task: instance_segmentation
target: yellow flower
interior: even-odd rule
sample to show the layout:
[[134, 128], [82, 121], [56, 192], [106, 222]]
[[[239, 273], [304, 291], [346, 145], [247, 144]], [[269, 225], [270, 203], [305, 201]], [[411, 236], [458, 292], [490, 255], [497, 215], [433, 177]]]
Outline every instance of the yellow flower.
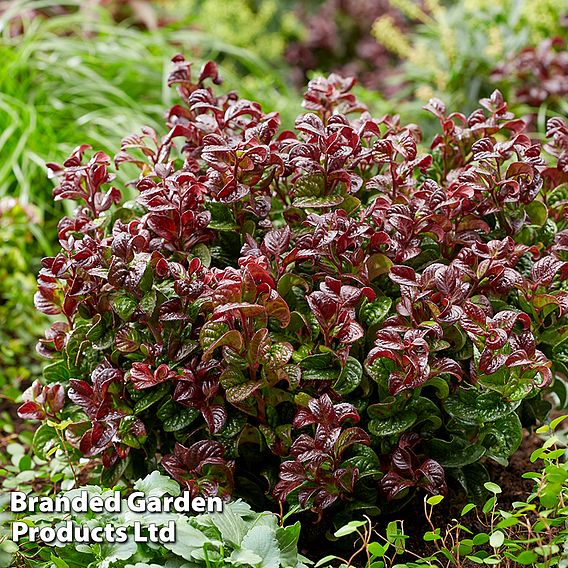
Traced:
[[404, 58], [408, 58], [412, 52], [412, 47], [408, 40], [401, 30], [396, 25], [391, 15], [383, 15], [376, 20], [373, 25], [372, 30], [373, 35], [378, 42], [390, 51]]

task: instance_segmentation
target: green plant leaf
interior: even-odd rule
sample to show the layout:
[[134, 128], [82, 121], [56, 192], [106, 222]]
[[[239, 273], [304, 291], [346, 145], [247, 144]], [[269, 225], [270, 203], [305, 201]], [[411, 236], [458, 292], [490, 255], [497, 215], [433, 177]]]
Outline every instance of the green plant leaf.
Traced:
[[334, 383], [333, 388], [338, 394], [346, 395], [354, 391], [360, 384], [363, 374], [363, 369], [361, 363], [356, 359], [349, 356], [346, 361], [345, 365], [341, 371], [337, 381]]
[[400, 434], [410, 429], [417, 419], [416, 413], [409, 411], [404, 411], [399, 414], [383, 419], [374, 419], [369, 422], [368, 427], [369, 431], [374, 435], [382, 437]]

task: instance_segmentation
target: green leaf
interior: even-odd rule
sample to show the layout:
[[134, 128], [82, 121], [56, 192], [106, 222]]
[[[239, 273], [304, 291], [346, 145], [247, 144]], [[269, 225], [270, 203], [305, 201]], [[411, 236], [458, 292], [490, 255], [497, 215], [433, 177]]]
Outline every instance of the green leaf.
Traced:
[[285, 296], [289, 293], [293, 286], [299, 287], [307, 291], [310, 289], [309, 285], [306, 280], [302, 277], [298, 275], [290, 273], [284, 273], [280, 278], [277, 285], [277, 290], [281, 296]]
[[140, 307], [145, 314], [151, 316], [154, 311], [156, 304], [157, 296], [155, 290], [150, 290], [145, 294], [140, 302]]
[[349, 356], [336, 382], [334, 383], [333, 388], [338, 394], [346, 395], [354, 391], [360, 384], [363, 374], [363, 369], [361, 363], [356, 359], [350, 356]]
[[238, 227], [235, 221], [234, 216], [230, 208], [226, 204], [213, 201], [207, 201], [205, 206], [211, 213], [211, 219], [208, 225], [209, 228], [219, 231], [234, 231], [238, 229]]
[[248, 381], [244, 383], [227, 388], [226, 395], [228, 402], [233, 403], [238, 403], [248, 399], [254, 392], [261, 388], [263, 384], [262, 381]]
[[344, 462], [351, 465], [359, 470], [359, 478], [380, 474], [381, 472], [379, 459], [375, 451], [371, 447], [360, 444], [353, 445], [353, 451], [354, 455]]
[[339, 560], [341, 559], [333, 555], [327, 555], [319, 560], [314, 566], [314, 568], [319, 568], [322, 566], [326, 565], [335, 560]]
[[319, 197], [324, 195], [325, 191], [325, 180], [323, 174], [319, 173], [305, 175], [297, 179], [294, 185], [294, 195], [296, 198], [305, 197]]
[[430, 497], [425, 501], [430, 505], [433, 506], [437, 505], [444, 499], [444, 495], [435, 495]]
[[208, 247], [203, 243], [199, 243], [191, 249], [192, 256], [198, 258], [202, 263], [206, 267], [210, 267], [212, 259], [211, 253]]
[[492, 482], [486, 482], [485, 484], [484, 482], [484, 487], [490, 492], [494, 494], [498, 494], [502, 493], [502, 491], [500, 487], [496, 484]]
[[487, 456], [493, 459], [502, 465], [506, 466], [508, 457], [510, 456], [519, 448], [522, 441], [522, 426], [517, 414], [513, 412], [508, 415], [490, 424], [488, 428], [484, 431], [483, 445], [487, 448]]
[[302, 370], [302, 380], [335, 380], [338, 378], [341, 371], [337, 358], [329, 352], [311, 355], [301, 360], [300, 367]]
[[376, 298], [373, 302], [368, 302], [364, 303], [359, 312], [359, 318], [362, 324], [363, 324], [367, 327], [371, 327], [377, 325], [384, 320], [390, 309], [392, 304], [392, 299], [386, 296], [381, 296]]
[[260, 568], [278, 568], [280, 565], [280, 552], [274, 531], [271, 527], [261, 525], [253, 526], [245, 536], [241, 544], [241, 550], [248, 550], [259, 556], [262, 560], [260, 564], [256, 564]]
[[[368, 273], [369, 281], [372, 281], [382, 275], [388, 273], [393, 265], [392, 260], [382, 253], [375, 253], [369, 257], [366, 263]], [[377, 313], [374, 317], [373, 323], [369, 323], [368, 325], [375, 325], [382, 321], [388, 312], [392, 303], [391, 298], [379, 298], [379, 308]], [[371, 303], [375, 305], [377, 301]]]
[[134, 409], [134, 414], [139, 414], [151, 406], [165, 396], [166, 393], [170, 391], [170, 386], [167, 384], [163, 384], [144, 392], [143, 396], [135, 402]]
[[512, 412], [519, 406], [521, 401], [509, 402], [505, 401], [498, 393], [493, 392], [480, 394], [477, 389], [465, 389], [461, 388], [457, 395], [453, 395], [447, 398], [444, 402], [444, 409], [454, 418], [459, 422], [470, 425], [479, 425], [488, 422], [493, 422]]
[[70, 377], [70, 373], [68, 369], [64, 360], [61, 360], [54, 363], [47, 365], [43, 370], [43, 376], [47, 383], [53, 383], [57, 382], [66, 383]]
[[58, 437], [55, 429], [44, 423], [39, 426], [34, 435], [32, 446], [34, 454], [41, 459], [45, 459], [45, 455], [48, 450], [54, 446], [54, 444], [58, 442]]
[[543, 227], [548, 217], [548, 208], [543, 202], [536, 200], [533, 201], [524, 207], [530, 219], [532, 224], [539, 227]]
[[132, 315], [138, 306], [138, 302], [136, 299], [129, 296], [125, 294], [118, 294], [111, 299], [111, 305], [114, 311], [122, 320], [127, 321]]
[[428, 455], [445, 467], [460, 467], [477, 462], [485, 453], [485, 448], [476, 444], [470, 444], [464, 440], [456, 436], [452, 436], [450, 441], [447, 441], [435, 438], [429, 441], [426, 445]]
[[505, 536], [503, 532], [499, 530], [496, 530], [491, 534], [489, 542], [491, 547], [496, 548], [498, 548], [502, 546], [504, 542], [505, 538]]
[[137, 417], [133, 415], [123, 417], [120, 424], [118, 433], [122, 442], [127, 445], [133, 448], [141, 448], [147, 439], [146, 435], [142, 436], [139, 434], [130, 432], [138, 421]]
[[280, 551], [280, 563], [283, 568], [296, 568], [298, 561], [298, 542], [301, 530], [301, 525], [298, 520], [295, 524], [277, 528], [276, 535]]
[[374, 419], [369, 422], [368, 427], [369, 431], [374, 435], [382, 437], [399, 434], [408, 430], [412, 427], [417, 418], [416, 412], [408, 411], [404, 411], [388, 418], [380, 419]]
[[358, 528], [366, 525], [368, 523], [365, 521], [351, 521], [343, 526], [334, 533], [335, 538], [340, 538], [357, 532]]
[[515, 557], [515, 561], [519, 564], [526, 565], [534, 565], [538, 559], [538, 555], [534, 552], [529, 550], [525, 550], [519, 554]]
[[479, 533], [475, 535], [474, 535], [472, 540], [474, 545], [477, 546], [481, 546], [489, 542], [490, 536], [486, 533]]
[[194, 560], [193, 555], [203, 551], [204, 546], [213, 544], [210, 538], [200, 530], [191, 524], [189, 518], [181, 515], [179, 515], [176, 521], [176, 541], [172, 543], [163, 543], [164, 547], [184, 559], [190, 561]]
[[554, 430], [558, 427], [560, 423], [567, 419], [568, 419], [568, 415], [563, 415], [558, 417], [557, 417], [550, 422], [550, 427], [553, 431]]
[[[219, 532], [222, 541], [236, 547], [240, 547], [243, 540], [250, 528], [250, 524], [242, 518], [253, 514], [249, 506], [241, 501], [235, 501], [225, 506], [222, 513], [215, 513], [207, 515], [207, 522], [213, 525]], [[242, 511], [240, 507], [244, 507]]]
[[558, 545], [554, 544], [548, 544], [535, 547], [534, 550], [539, 556], [548, 557], [558, 554], [560, 550]]
[[190, 425], [200, 414], [198, 410], [191, 408], [183, 408], [176, 404], [170, 399], [159, 408], [157, 414], [158, 418], [162, 421], [164, 431], [169, 432], [175, 432], [183, 429]]
[[168, 476], [160, 474], [158, 471], [154, 471], [142, 479], [135, 482], [134, 487], [137, 491], [142, 491], [147, 497], [161, 497], [166, 494], [173, 496], [177, 496], [180, 495], [181, 491], [179, 484]]
[[235, 352], [239, 353], [243, 346], [243, 338], [241, 334], [238, 330], [229, 330], [209, 345], [202, 356], [204, 360], [209, 360], [213, 355], [215, 350], [220, 347], [228, 347]]
[[50, 559], [56, 568], [69, 568], [69, 566], [65, 560], [61, 559], [62, 558], [56, 557], [53, 553], [50, 555]]
[[324, 208], [331, 208], [341, 204], [344, 198], [340, 195], [331, 195], [333, 196], [311, 197], [299, 197], [294, 200], [292, 205], [295, 207], [302, 208], [302, 209], [309, 208], [317, 209]]
[[370, 554], [374, 557], [383, 557], [387, 551], [388, 545], [383, 545], [377, 542], [370, 542], [367, 548]]
[[440, 399], [445, 400], [449, 395], [449, 386], [448, 381], [440, 377], [433, 377], [424, 383], [423, 387], [433, 387], [436, 391], [436, 396]]

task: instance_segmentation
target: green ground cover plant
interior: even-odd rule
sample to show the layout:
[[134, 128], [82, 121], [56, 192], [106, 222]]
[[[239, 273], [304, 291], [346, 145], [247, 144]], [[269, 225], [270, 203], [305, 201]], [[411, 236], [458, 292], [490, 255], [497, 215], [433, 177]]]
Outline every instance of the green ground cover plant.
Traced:
[[[52, 544], [48, 545], [24, 538], [22, 542], [4, 541], [0, 546], [0, 562], [8, 560], [3, 566], [7, 566], [11, 556], [18, 565], [39, 568], [73, 568], [77, 567], [100, 568], [179, 568], [196, 567], [254, 566], [261, 568], [303, 568], [305, 559], [297, 552], [300, 524], [280, 526], [278, 517], [271, 513], [256, 513], [243, 501], [234, 501], [224, 506], [223, 512], [190, 516], [180, 513], [168, 512], [143, 514], [129, 511], [123, 498], [122, 513], [32, 513], [13, 515], [11, 520], [25, 522], [32, 528], [52, 527], [56, 530], [69, 522], [92, 533], [98, 527], [110, 526], [126, 528], [129, 536], [128, 542]], [[133, 488], [151, 497], [176, 496], [180, 494], [180, 486], [169, 478], [155, 472], [135, 483]], [[163, 544], [149, 544], [133, 541], [133, 526], [136, 521], [143, 524], [142, 534], [148, 537], [148, 524], [166, 528], [170, 522], [175, 522], [177, 541]], [[95, 485], [89, 485], [64, 493], [67, 498], [78, 496], [80, 491], [86, 491], [89, 497], [99, 496], [104, 499], [114, 492]], [[9, 513], [0, 513], [3, 521], [11, 517]], [[11, 536], [7, 530], [4, 538]]]

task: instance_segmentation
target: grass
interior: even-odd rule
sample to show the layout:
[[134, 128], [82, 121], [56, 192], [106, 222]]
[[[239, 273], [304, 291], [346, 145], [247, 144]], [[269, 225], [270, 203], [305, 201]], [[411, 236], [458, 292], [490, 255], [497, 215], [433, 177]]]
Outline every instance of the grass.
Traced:
[[[33, 202], [50, 216], [53, 207], [50, 196], [52, 184], [46, 180], [45, 161], [61, 161], [77, 144], [86, 143], [112, 154], [117, 151], [122, 137], [147, 124], [164, 133], [162, 116], [176, 96], [165, 84], [171, 57], [180, 51], [198, 64], [207, 59], [219, 60], [226, 89], [236, 89], [242, 97], [260, 99], [268, 110], [279, 109], [288, 121], [299, 104], [299, 95], [278, 78], [282, 73], [253, 53], [224, 43], [205, 33], [188, 30], [163, 28], [147, 32], [124, 24], [116, 25], [104, 11], [88, 14], [82, 11], [47, 19], [35, 18], [23, 22], [23, 34], [11, 37], [9, 22], [17, 10], [50, 6], [51, 2], [28, 1], [16, 3], [0, 17], [0, 130], [0, 196], [17, 195], [23, 203]], [[70, 8], [78, 6], [78, 2], [66, 2]]]

